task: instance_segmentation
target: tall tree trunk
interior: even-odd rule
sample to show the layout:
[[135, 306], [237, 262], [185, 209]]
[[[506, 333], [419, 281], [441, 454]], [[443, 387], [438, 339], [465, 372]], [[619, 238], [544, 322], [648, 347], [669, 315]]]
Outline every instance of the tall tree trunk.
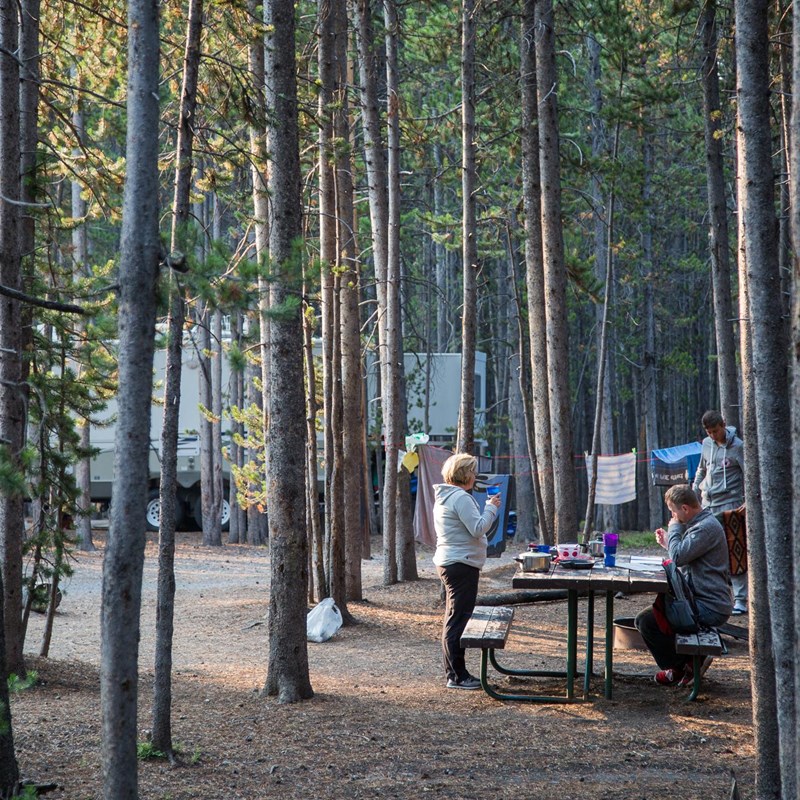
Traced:
[[[435, 280], [438, 297], [436, 305], [436, 350], [441, 353], [447, 352], [449, 340], [449, 324], [447, 312], [449, 307], [447, 271], [447, 252], [440, 237], [435, 237], [433, 249], [435, 265]], [[435, 172], [433, 178], [433, 200], [434, 216], [437, 221], [445, 214], [443, 183], [443, 170], [442, 145], [437, 141], [433, 146], [434, 164]]]
[[[654, 211], [652, 205], [653, 145], [651, 132], [643, 129], [642, 140], [643, 155], [642, 199], [646, 215], [641, 238], [643, 261], [643, 296], [644, 338], [642, 378], [642, 413], [644, 420], [644, 456], [649, 459], [651, 452], [659, 447], [658, 424], [658, 405], [656, 331], [653, 282], [654, 270], [653, 230], [654, 224]], [[649, 520], [648, 528], [654, 529], [660, 526], [663, 520], [663, 502], [660, 489], [649, 480], [649, 468], [648, 464], [647, 493]]]
[[[792, 102], [789, 147], [790, 230], [792, 245], [791, 272], [792, 288], [792, 345], [790, 349], [792, 373], [792, 453], [800, 453], [800, 102], [796, 99]], [[794, 579], [794, 597], [795, 631], [800, 630], [800, 490], [800, 458], [794, 457], [792, 474], [794, 490], [793, 497]], [[800, 27], [795, 18], [792, 31], [792, 86], [800, 87]], [[800, 665], [800, 636], [794, 636], [794, 664]], [[800, 697], [800, 669], [795, 670], [795, 700]], [[800, 786], [800, 766], [795, 775], [796, 785]]]
[[[152, 741], [155, 748], [173, 758], [171, 727], [171, 680], [175, 585], [174, 564], [177, 488], [177, 455], [185, 308], [181, 288], [175, 272], [170, 276], [170, 303], [165, 371], [164, 406], [161, 446], [159, 553], [154, 674]], [[176, 258], [176, 251], [186, 254], [188, 247], [187, 226], [191, 205], [192, 152], [203, 17], [203, 0], [190, 0], [189, 5], [179, 117], [170, 248]]]
[[776, 679], [770, 618], [770, 595], [763, 509], [759, 487], [760, 482], [752, 352], [751, 325], [748, 318], [749, 308], [746, 263], [744, 219], [738, 214], [738, 252], [740, 339], [743, 396], [742, 419], [746, 469], [745, 494], [748, 544], [749, 610], [749, 644], [751, 671], [753, 725], [756, 755], [756, 774], [755, 781], [756, 797], [765, 800], [780, 800], [781, 790], [778, 721], [775, 711], [776, 697]]
[[477, 331], [477, 280], [478, 260], [476, 206], [476, 144], [475, 111], [475, 48], [476, 8], [475, 0], [462, 0], [461, 39], [461, 98], [462, 118], [461, 122], [462, 166], [462, 240], [463, 280], [461, 389], [456, 449], [460, 452], [472, 452], [474, 447], [475, 398], [474, 390], [476, 337]]
[[[222, 444], [222, 367], [225, 356], [222, 344], [222, 312], [218, 306], [214, 311], [212, 317], [212, 351], [213, 355], [211, 363], [212, 391], [212, 402], [210, 409], [212, 413], [213, 490], [213, 502], [211, 508], [211, 518], [213, 525], [213, 538], [222, 544], [222, 513], [224, 488], [222, 470], [223, 459]], [[219, 209], [218, 197], [215, 195], [215, 212]], [[215, 239], [219, 241], [222, 237], [216, 234]], [[214, 217], [219, 220], [219, 216], [216, 212]]]
[[[387, 420], [387, 370], [390, 359], [388, 352], [388, 272], [389, 250], [389, 200], [387, 164], [383, 146], [379, 108], [376, 60], [376, 45], [372, 25], [370, 0], [354, 0], [352, 6], [358, 53], [362, 125], [368, 186], [373, 258], [375, 272], [378, 309], [377, 322], [383, 419], [385, 427]], [[384, 583], [388, 585], [397, 579], [395, 544], [396, 529], [394, 508], [395, 482], [388, 488], [384, 480], [382, 495], [383, 529]], [[389, 436], [385, 435], [387, 461], [391, 458]], [[390, 102], [398, 99], [390, 97]]]
[[[403, 319], [401, 307], [402, 266], [400, 248], [400, 222], [401, 200], [400, 181], [401, 157], [399, 68], [398, 64], [399, 30], [398, 12], [395, 0], [384, 0], [385, 43], [387, 87], [387, 171], [389, 191], [387, 281], [387, 348], [389, 359], [386, 372], [386, 423], [387, 453], [385, 491], [394, 493], [385, 496], [397, 498], [388, 511], [384, 508], [384, 535], [391, 518], [394, 525], [393, 542], [394, 546], [393, 569], [384, 569], [384, 582], [395, 578], [404, 581], [418, 578], [410, 505], [410, 477], [399, 468], [399, 452], [404, 446], [404, 436], [406, 432], [406, 410], [403, 341]], [[389, 473], [389, 467], [393, 467], [392, 488]]]
[[[7, 54], [17, 53], [19, 32], [18, 5], [4, 1], [0, 7], [0, 46], [4, 55], [0, 58], [0, 195], [5, 199], [0, 204], [0, 285], [20, 292], [22, 287], [20, 245], [20, 129], [19, 61]], [[0, 299], [0, 438], [1, 458], [17, 471], [22, 469], [21, 455], [25, 438], [24, 391], [22, 364], [21, 308], [18, 300], [2, 295]], [[23, 641], [21, 634], [22, 601], [22, 544], [24, 527], [23, 496], [0, 493], [0, 551], [4, 592], [4, 618], [6, 666], [9, 672], [24, 675]]]
[[344, 512], [343, 489], [341, 335], [339, 320], [337, 281], [339, 258], [338, 242], [337, 191], [335, 169], [337, 150], [333, 120], [335, 112], [337, 71], [336, 66], [336, 1], [322, 0], [318, 6], [319, 30], [319, 148], [320, 259], [322, 267], [322, 341], [325, 466], [325, 550], [326, 588], [337, 603], [344, 602]]
[[[589, 542], [594, 516], [594, 509], [598, 471], [598, 450], [602, 445], [603, 407], [609, 399], [605, 392], [608, 342], [609, 314], [611, 291], [614, 278], [613, 261], [615, 198], [615, 181], [612, 180], [607, 209], [607, 239], [604, 251], [606, 258], [604, 300], [603, 304], [599, 347], [595, 413], [593, 430], [591, 460], [592, 464], [583, 534], [583, 543]], [[617, 118], [612, 156], [612, 163], [617, 163], [620, 133], [620, 122]]]
[[305, 518], [305, 421], [297, 411], [304, 407], [302, 349], [297, 345], [302, 339], [301, 307], [286, 307], [287, 301], [302, 288], [302, 269], [297, 253], [302, 231], [295, 36], [295, 8], [292, 0], [276, 0], [266, 6], [266, 74], [270, 75], [266, 93], [268, 117], [268, 149], [271, 167], [268, 183], [271, 200], [270, 251], [273, 274], [270, 291], [270, 306], [284, 312], [270, 320], [270, 359], [268, 407], [270, 430], [280, 434], [270, 435], [267, 456], [267, 493], [270, 500], [270, 538], [271, 588], [268, 623], [269, 635], [269, 664], [264, 693], [278, 697], [279, 702], [294, 702], [314, 696], [309, 677], [306, 635], [307, 541]]
[[[508, 254], [506, 281], [511, 293], [511, 301], [508, 307], [508, 340], [513, 343], [508, 360], [508, 415], [510, 426], [510, 439], [511, 471], [514, 475], [517, 522], [515, 542], [532, 541], [536, 538], [534, 522], [539, 484], [535, 481], [531, 465], [528, 434], [533, 432], [532, 415], [528, 401], [530, 386], [527, 367], [529, 355], [526, 351], [525, 325], [521, 317], [522, 311], [519, 296], [522, 288], [518, 278], [518, 252], [513, 243], [511, 223], [506, 226], [507, 250]], [[518, 226], [517, 220], [513, 220], [513, 228]]]
[[[76, 486], [79, 492], [76, 502], [78, 513], [76, 521], [76, 531], [80, 549], [85, 552], [91, 552], [96, 549], [92, 540], [91, 499], [91, 458], [87, 455], [79, 459], [75, 466]], [[86, 222], [79, 222], [72, 230], [72, 257], [75, 274], [88, 276], [88, 242]], [[82, 185], [75, 179], [71, 184], [71, 214], [75, 221], [85, 220], [88, 205], [82, 196]], [[85, 130], [80, 98], [76, 97], [72, 120], [74, 130], [79, 142], [83, 142]], [[77, 424], [81, 450], [88, 451], [91, 446], [91, 427], [88, 419], [78, 419]], [[83, 320], [78, 320], [77, 325], [80, 338], [84, 338], [86, 326]], [[80, 152], [80, 148], [73, 148], [73, 155], [77, 157]]]
[[784, 326], [774, 324], [775, 302], [780, 290], [777, 248], [769, 100], [770, 73], [769, 62], [768, 3], [764, 0], [739, 0], [735, 3], [738, 113], [738, 188], [739, 214], [743, 222], [749, 329], [751, 337], [753, 392], [758, 442], [759, 487], [762, 504], [766, 550], [771, 631], [775, 663], [776, 705], [779, 739], [781, 797], [785, 800], [796, 797], [797, 750], [794, 645], [793, 575], [791, 561], [784, 556], [794, 548], [791, 530], [786, 523], [792, 512], [792, 484], [785, 446], [785, 435], [776, 421], [790, 419], [788, 375]]
[[363, 499], [361, 485], [363, 474], [364, 431], [361, 396], [362, 381], [359, 302], [360, 289], [354, 205], [353, 160], [349, 146], [352, 142], [348, 88], [353, 83], [349, 71], [348, 46], [348, 22], [345, 3], [339, 1], [335, 6], [335, 21], [336, 109], [334, 119], [334, 136], [341, 143], [335, 169], [335, 179], [337, 190], [337, 224], [340, 260], [340, 321], [342, 412], [343, 506], [344, 560], [344, 601], [363, 599], [361, 572]]
[[540, 507], [540, 537], [543, 542], [552, 543], [555, 511], [549, 397], [549, 388], [545, 300], [545, 287], [541, 219], [541, 189], [539, 155], [539, 130], [537, 85], [535, 0], [525, 0], [521, 39], [522, 115], [522, 176], [525, 217], [525, 250], [530, 346], [530, 364], [533, 422], [536, 441], [529, 434], [531, 466], [539, 486], [538, 496]]
[[[591, 120], [592, 154], [595, 164], [601, 164], [607, 158], [606, 127], [602, 116], [603, 98], [601, 84], [600, 44], [592, 34], [587, 37], [587, 51], [589, 55], [590, 93], [592, 104]], [[605, 217], [611, 213], [604, 203], [602, 181], [596, 170], [592, 176], [591, 188], [593, 205], [595, 272], [598, 282], [607, 284], [606, 268], [608, 260], [607, 250], [608, 242], [608, 222]], [[614, 454], [612, 387], [609, 347], [605, 347], [605, 363], [601, 365], [598, 356], [597, 375], [603, 374], [602, 384], [598, 382], [597, 387], [603, 398], [601, 408], [599, 450], [592, 448], [592, 456], [596, 453]], [[600, 510], [600, 525], [603, 530], [619, 530], [618, 506], [601, 505]], [[606, 303], [595, 307], [595, 317], [597, 325], [596, 348], [599, 353], [603, 347], [603, 339], [607, 333]]]
[[[237, 494], [236, 483], [233, 473], [233, 467], [242, 467], [240, 456], [241, 448], [236, 439], [243, 436], [243, 425], [231, 415], [231, 431], [229, 447], [229, 458], [231, 465], [231, 474], [228, 490], [228, 496], [230, 511], [230, 518], [227, 543], [244, 543], [245, 539], [241, 523], [243, 516], [237, 501]], [[232, 361], [230, 379], [230, 408], [243, 408], [243, 384], [242, 380], [243, 372], [239, 364]], [[241, 329], [242, 315], [240, 309], [234, 309], [231, 314], [231, 347], [241, 354], [242, 336]]]
[[782, 173], [778, 181], [780, 200], [778, 247], [779, 270], [781, 277], [782, 318], [786, 321], [786, 338], [790, 338], [792, 327], [791, 321], [792, 285], [792, 243], [790, 202], [791, 146], [792, 134], [790, 123], [792, 112], [792, 52], [791, 39], [793, 23], [792, 3], [788, 0], [777, 0], [777, 29], [774, 39], [777, 43], [780, 84], [780, 90], [772, 90], [779, 95], [780, 109], [780, 140]]
[[[24, 674], [22, 612], [22, 537], [24, 528], [23, 498], [0, 493], [0, 547], [3, 563], [0, 573], [0, 608], [3, 624], [0, 628], [0, 723], [0, 792], [12, 797], [18, 787], [19, 771], [15, 755], [7, 680], [8, 673]], [[20, 126], [19, 66], [16, 59], [7, 55], [17, 52], [19, 23], [17, 3], [0, 0], [0, 46], [4, 55], [0, 58], [0, 196], [12, 201], [20, 197]], [[3, 451], [0, 457], [19, 469], [24, 436], [23, 403], [21, 381], [21, 316], [19, 302], [4, 295], [0, 299], [0, 446]], [[21, 290], [21, 269], [19, 245], [19, 207], [12, 202], [2, 202], [0, 206], [0, 285]]]
[[307, 312], [303, 322], [304, 346], [304, 362], [306, 378], [306, 392], [307, 459], [306, 478], [307, 502], [307, 516], [311, 545], [310, 549], [309, 596], [310, 601], [322, 599], [330, 594], [324, 567], [324, 552], [323, 529], [320, 518], [318, 492], [318, 457], [316, 423], [317, 414], [316, 383], [312, 338], [312, 323]]
[[705, 0], [701, 22], [703, 34], [704, 58], [701, 68], [703, 94], [707, 189], [709, 210], [709, 237], [711, 258], [718, 378], [721, 410], [727, 423], [739, 427], [739, 396], [735, 356], [735, 345], [732, 322], [733, 318], [730, 279], [728, 216], [724, 179], [722, 143], [723, 119], [720, 105], [717, 51], [716, 0]]
[[[201, 413], [199, 422], [200, 432], [201, 500], [201, 524], [203, 535], [203, 544], [207, 546], [221, 546], [221, 534], [218, 523], [214, 524], [213, 510], [215, 505], [215, 498], [213, 425], [205, 413]], [[213, 403], [213, 388], [211, 348], [211, 313], [206, 302], [199, 311], [198, 338], [198, 358], [200, 365], [198, 372], [199, 390], [199, 401], [204, 409], [211, 410]]]
[[[269, 290], [265, 275], [267, 258], [269, 250], [269, 196], [267, 183], [268, 165], [264, 128], [266, 120], [265, 81], [265, 44], [264, 7], [256, 0], [248, 0], [248, 11], [250, 16], [252, 35], [248, 42], [248, 64], [251, 77], [251, 89], [256, 116], [249, 127], [251, 173], [254, 216], [255, 253], [259, 268], [258, 287], [259, 291], [258, 314], [261, 337], [260, 348], [262, 359], [261, 376], [265, 389], [268, 381], [268, 326], [266, 322], [269, 303]], [[249, 544], [265, 544], [268, 532], [268, 517], [252, 504], [247, 510], [247, 540]], [[264, 396], [254, 390], [252, 374], [246, 381], [245, 393], [249, 401], [251, 395], [256, 395], [254, 399], [263, 410]], [[262, 433], [262, 444], [266, 448], [266, 418]], [[249, 458], [254, 459], [259, 458], [256, 450], [249, 450]], [[250, 432], [255, 440], [255, 432]]]
[[128, 58], [126, 174], [124, 192], [119, 278], [119, 408], [114, 460], [113, 502], [103, 568], [101, 633], [101, 691], [104, 799], [109, 800], [136, 800], [138, 796], [137, 751], [138, 659], [142, 576], [145, 538], [145, 502], [149, 471], [150, 425], [157, 280], [159, 263], [158, 207], [159, 59], [159, 4], [151, 0], [131, 0], [128, 6]]
[[550, 420], [552, 436], [552, 458], [554, 481], [555, 541], [571, 541], [577, 532], [577, 505], [575, 469], [570, 417], [571, 405], [569, 381], [569, 348], [566, 312], [566, 277], [561, 212], [561, 178], [560, 174], [558, 112], [556, 98], [555, 38], [552, 0], [542, 0], [536, 7], [536, 31], [537, 79], [540, 113], [539, 139], [542, 192], [542, 237], [546, 288], [545, 301], [547, 329]]

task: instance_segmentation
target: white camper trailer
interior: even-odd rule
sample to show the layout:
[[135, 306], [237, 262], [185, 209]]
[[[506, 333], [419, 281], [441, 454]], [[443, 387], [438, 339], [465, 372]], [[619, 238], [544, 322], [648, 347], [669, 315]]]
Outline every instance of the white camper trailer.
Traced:
[[[199, 361], [192, 345], [184, 349], [181, 377], [181, 400], [178, 429], [179, 433], [177, 466], [178, 502], [176, 509], [176, 524], [180, 525], [187, 517], [193, 517], [199, 526], [201, 518], [200, 447]], [[148, 530], [158, 530], [160, 508], [159, 491], [163, 418], [163, 390], [166, 362], [166, 350], [158, 349], [154, 355], [153, 394], [154, 401], [151, 407], [150, 430], [149, 487], [146, 518]], [[116, 431], [117, 401], [112, 398], [91, 429], [91, 445], [100, 452], [91, 460], [91, 497], [93, 502], [109, 503], [111, 499], [113, 476], [114, 442]], [[231, 515], [228, 497], [229, 465], [223, 461], [224, 488], [222, 507], [222, 528], [226, 529]], [[225, 392], [230, 374], [227, 359], [223, 358], [223, 405], [225, 405]]]
[[[431, 443], [447, 444], [453, 441], [458, 420], [460, 397], [461, 355], [456, 353], [405, 353], [405, 363], [410, 431], [429, 433]], [[199, 363], [193, 345], [184, 347], [181, 386], [178, 455], [178, 524], [191, 516], [199, 524], [201, 516], [200, 450]], [[160, 474], [163, 409], [162, 402], [167, 351], [159, 349], [154, 354], [153, 399], [150, 426], [150, 478], [146, 517], [148, 529], [158, 530], [160, 506], [158, 494]], [[100, 451], [91, 461], [91, 495], [94, 502], [109, 504], [111, 499], [117, 403], [112, 399], [91, 430], [91, 445]], [[486, 354], [477, 352], [475, 371], [475, 427], [479, 430], [484, 426], [486, 403]], [[378, 364], [374, 354], [367, 362], [368, 420], [372, 428], [376, 419], [379, 402], [377, 372]], [[223, 527], [227, 526], [231, 515], [228, 499], [229, 463], [223, 462], [225, 487], [222, 514]], [[226, 398], [230, 372], [227, 358], [222, 359], [223, 409], [227, 406]], [[321, 346], [317, 341], [314, 352], [320, 352]], [[480, 446], [486, 442], [479, 439], [476, 443]]]

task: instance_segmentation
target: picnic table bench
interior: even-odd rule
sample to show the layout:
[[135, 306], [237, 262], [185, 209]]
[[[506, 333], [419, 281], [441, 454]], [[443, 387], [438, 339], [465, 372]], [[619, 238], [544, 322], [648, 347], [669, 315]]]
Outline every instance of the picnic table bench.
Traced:
[[488, 666], [490, 662], [497, 671], [505, 675], [524, 677], [563, 677], [563, 672], [521, 669], [512, 669], [501, 665], [497, 662], [495, 650], [504, 648], [511, 628], [514, 614], [514, 607], [500, 606], [476, 606], [462, 634], [460, 642], [463, 648], [481, 648], [481, 663], [480, 676], [481, 686], [488, 695], [498, 700], [510, 700], [528, 702], [568, 703], [577, 701], [572, 697], [525, 695], [502, 693], [488, 682]]
[[689, 701], [694, 701], [697, 697], [702, 676], [702, 666], [705, 657], [719, 655], [726, 651], [725, 647], [717, 630], [704, 630], [696, 633], [682, 633], [676, 634], [676, 644], [675, 648], [677, 653], [692, 655], [693, 677], [693, 683], [692, 690], [688, 698]]

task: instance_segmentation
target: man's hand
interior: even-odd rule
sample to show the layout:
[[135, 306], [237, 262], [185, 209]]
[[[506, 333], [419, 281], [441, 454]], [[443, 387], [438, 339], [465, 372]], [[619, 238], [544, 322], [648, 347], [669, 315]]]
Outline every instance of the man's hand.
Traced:
[[667, 532], [662, 528], [658, 528], [655, 532], [655, 537], [657, 542], [662, 548], [667, 549]]

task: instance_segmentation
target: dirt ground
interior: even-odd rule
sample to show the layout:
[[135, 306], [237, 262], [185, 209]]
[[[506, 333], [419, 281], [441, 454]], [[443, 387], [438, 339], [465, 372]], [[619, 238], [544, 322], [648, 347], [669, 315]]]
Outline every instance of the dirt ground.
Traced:
[[[177, 604], [174, 662], [173, 734], [183, 753], [183, 764], [174, 767], [159, 759], [140, 762], [140, 797], [150, 800], [235, 800], [442, 797], [465, 800], [542, 797], [564, 800], [660, 800], [664, 798], [728, 800], [734, 771], [743, 800], [752, 800], [754, 760], [747, 644], [733, 643], [729, 655], [713, 662], [696, 703], [686, 703], [687, 689], [659, 687], [652, 682], [653, 665], [644, 651], [616, 651], [614, 700], [604, 700], [600, 676], [593, 681], [591, 702], [565, 705], [533, 705], [497, 702], [481, 692], [446, 690], [440, 666], [439, 638], [442, 610], [430, 550], [418, 551], [420, 581], [383, 588], [381, 558], [364, 561], [364, 601], [349, 606], [359, 624], [343, 629], [329, 642], [308, 645], [314, 699], [285, 706], [259, 695], [266, 676], [267, 633], [264, 621], [269, 589], [268, 550], [242, 546], [202, 547], [198, 534], [181, 534], [176, 560]], [[57, 616], [49, 659], [37, 658], [44, 618], [35, 614], [28, 635], [28, 666], [40, 675], [37, 686], [13, 695], [12, 716], [18, 757], [24, 777], [59, 785], [48, 797], [87, 800], [101, 797], [101, 732], [98, 669], [102, 552], [78, 555]], [[565, 653], [566, 601], [519, 606], [502, 664], [562, 666]], [[157, 555], [154, 538], [147, 545], [140, 654], [140, 739], [145, 741], [150, 723]], [[508, 591], [514, 568], [514, 547], [500, 559], [488, 561], [481, 579], [481, 593]], [[647, 595], [616, 600], [615, 616], [632, 616], [649, 602]], [[531, 684], [541, 692], [561, 689], [558, 680], [541, 679]], [[595, 673], [601, 671], [602, 631], [597, 623]], [[479, 672], [479, 651], [467, 654], [472, 673]], [[605, 618], [601, 600], [594, 619]]]

